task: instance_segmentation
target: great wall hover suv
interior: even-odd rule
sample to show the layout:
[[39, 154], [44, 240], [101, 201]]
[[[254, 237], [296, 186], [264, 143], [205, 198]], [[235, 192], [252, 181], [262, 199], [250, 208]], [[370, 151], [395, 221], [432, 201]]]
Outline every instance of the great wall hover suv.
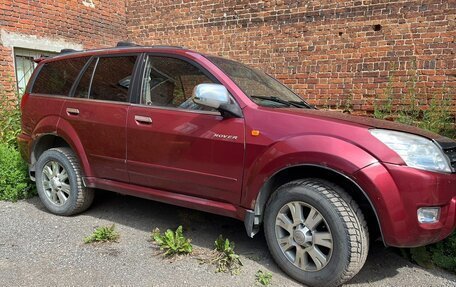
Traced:
[[64, 51], [60, 55], [40, 61], [22, 99], [22, 132], [18, 138], [21, 153], [30, 166], [30, 176], [35, 180], [40, 198], [50, 212], [60, 215], [72, 215], [85, 211], [92, 204], [94, 187], [232, 217], [244, 221], [248, 236], [253, 236], [263, 227], [269, 249], [277, 264], [294, 279], [311, 286], [337, 286], [352, 278], [362, 267], [367, 257], [370, 238], [381, 238], [387, 246], [412, 247], [425, 245], [444, 239], [454, 230], [456, 217], [456, 141], [409, 126], [315, 109], [273, 78], [262, 72], [230, 60], [205, 55], [178, 47], [144, 47], [125, 44], [114, 48], [85, 51]]

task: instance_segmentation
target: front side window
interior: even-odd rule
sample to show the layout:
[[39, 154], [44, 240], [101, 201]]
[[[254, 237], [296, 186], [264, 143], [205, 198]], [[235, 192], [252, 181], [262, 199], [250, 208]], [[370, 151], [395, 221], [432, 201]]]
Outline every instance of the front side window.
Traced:
[[71, 88], [74, 82], [87, 61], [89, 57], [81, 57], [55, 61], [44, 64], [36, 78], [32, 88], [32, 93], [40, 94], [53, 95], [68, 96]]
[[[87, 81], [83, 79], [86, 75], [81, 78], [81, 82], [76, 91], [75, 96], [82, 97], [88, 93], [90, 99], [124, 102], [128, 102], [128, 93], [137, 56], [119, 56], [115, 57], [100, 57], [95, 65], [95, 73], [94, 71], [91, 84], [87, 85]], [[87, 77], [90, 77], [90, 68], [86, 70]]]
[[211, 61], [230, 77], [249, 98], [256, 103], [263, 106], [278, 107], [292, 107], [309, 108], [311, 107], [297, 95], [274, 78], [259, 70], [251, 68], [243, 64], [230, 60], [217, 57], [207, 57]]
[[212, 109], [200, 106], [194, 103], [191, 98], [193, 90], [196, 85], [203, 83], [211, 83], [213, 82], [205, 75], [201, 69], [183, 60], [169, 57], [149, 56], [147, 62], [144, 75], [142, 89], [141, 104], [195, 110], [212, 110]]

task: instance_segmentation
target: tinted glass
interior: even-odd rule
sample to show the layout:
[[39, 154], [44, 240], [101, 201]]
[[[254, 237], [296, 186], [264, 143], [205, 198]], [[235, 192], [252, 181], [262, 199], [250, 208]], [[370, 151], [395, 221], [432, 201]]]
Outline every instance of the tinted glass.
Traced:
[[88, 57], [81, 58], [76, 58], [63, 60], [47, 63], [42, 67], [35, 81], [32, 89], [32, 93], [67, 96], [75, 80], [88, 59]]
[[97, 60], [95, 58], [89, 65], [82, 76], [75, 91], [74, 96], [74, 97], [79, 98], [88, 98], [89, 91], [92, 77], [94, 68], [96, 64]]
[[133, 71], [137, 56], [123, 56], [119, 57], [100, 57], [96, 66], [90, 90], [90, 98], [93, 99], [113, 101], [126, 102], [128, 101], [128, 92]]
[[197, 67], [185, 61], [178, 59], [166, 57], [162, 57], [150, 56], [147, 62], [141, 100], [141, 104], [162, 106], [179, 108], [197, 110], [206, 110], [208, 109], [194, 103], [191, 99], [192, 93], [195, 86], [202, 83], [212, 83], [212, 81]]

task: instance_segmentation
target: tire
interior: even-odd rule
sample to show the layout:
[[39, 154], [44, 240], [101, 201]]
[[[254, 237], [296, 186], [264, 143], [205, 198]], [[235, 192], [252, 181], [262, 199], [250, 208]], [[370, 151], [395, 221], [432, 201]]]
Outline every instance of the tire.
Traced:
[[38, 194], [42, 202], [50, 212], [58, 215], [67, 216], [78, 214], [88, 209], [92, 203], [94, 198], [94, 193], [91, 189], [84, 187], [82, 179], [82, 170], [75, 154], [70, 148], [53, 148], [44, 152], [39, 158], [36, 164], [36, 183]]
[[358, 273], [366, 261], [369, 245], [369, 236], [366, 222], [360, 209], [354, 200], [341, 188], [329, 182], [319, 179], [305, 179], [290, 182], [278, 188], [271, 196], [266, 206], [264, 222], [264, 231], [268, 246], [273, 258], [282, 270], [297, 281], [309, 286], [338, 286], [349, 280]]

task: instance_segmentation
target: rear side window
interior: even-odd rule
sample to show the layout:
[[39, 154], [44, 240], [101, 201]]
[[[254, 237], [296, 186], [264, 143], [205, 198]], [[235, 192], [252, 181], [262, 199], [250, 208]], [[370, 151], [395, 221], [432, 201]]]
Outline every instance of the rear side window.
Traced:
[[88, 98], [88, 97], [90, 90], [90, 86], [93, 73], [97, 61], [94, 59], [89, 65], [85, 71], [84, 72], [79, 82], [74, 94], [74, 97], [79, 98]]
[[118, 57], [102, 57], [98, 59], [90, 88], [90, 94], [89, 98], [93, 99], [113, 101], [124, 102], [128, 102], [128, 91], [129, 89], [133, 71], [137, 56], [122, 56]]
[[80, 58], [76, 58], [57, 61], [44, 64], [34, 82], [31, 93], [64, 96], [68, 95], [73, 84], [89, 57], [82, 57]]

